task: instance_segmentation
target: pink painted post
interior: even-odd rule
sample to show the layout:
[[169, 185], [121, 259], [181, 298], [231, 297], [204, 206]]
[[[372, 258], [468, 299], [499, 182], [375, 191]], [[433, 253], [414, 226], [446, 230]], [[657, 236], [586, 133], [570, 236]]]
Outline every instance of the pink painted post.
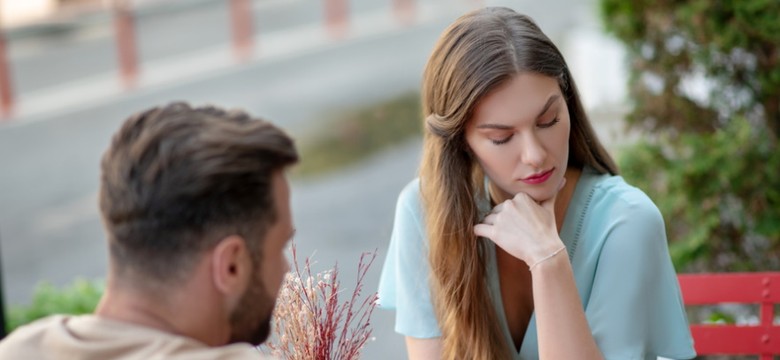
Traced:
[[393, 6], [396, 18], [404, 25], [411, 25], [414, 21], [415, 13], [414, 4], [414, 0], [393, 0]]
[[253, 30], [252, 21], [252, 9], [250, 0], [230, 0], [230, 8], [232, 23], [233, 46], [235, 55], [239, 61], [246, 61], [252, 56], [253, 43], [252, 34]]
[[348, 7], [347, 0], [325, 0], [325, 19], [328, 30], [334, 38], [340, 38], [346, 35], [348, 23]]
[[5, 37], [0, 30], [0, 119], [9, 119], [13, 112], [14, 102], [14, 97], [12, 91], [12, 84], [7, 55]]
[[120, 70], [120, 74], [125, 88], [132, 88], [136, 85], [138, 74], [138, 60], [136, 46], [134, 18], [128, 1], [124, 0], [114, 0], [114, 16], [115, 32]]

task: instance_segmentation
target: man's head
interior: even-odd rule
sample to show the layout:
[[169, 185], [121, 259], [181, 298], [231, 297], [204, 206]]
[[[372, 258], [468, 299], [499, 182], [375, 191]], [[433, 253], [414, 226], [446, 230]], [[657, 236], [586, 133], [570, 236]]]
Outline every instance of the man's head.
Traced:
[[266, 121], [252, 118], [243, 112], [225, 111], [214, 107], [192, 108], [182, 102], [144, 111], [129, 118], [115, 135], [101, 163], [100, 208], [108, 236], [112, 279], [123, 286], [153, 291], [186, 286], [197, 273], [204, 276], [229, 308], [231, 340], [261, 343], [268, 334], [270, 316], [287, 264], [283, 251], [293, 231], [289, 205], [289, 189], [283, 171], [299, 159], [292, 140], [280, 130]]

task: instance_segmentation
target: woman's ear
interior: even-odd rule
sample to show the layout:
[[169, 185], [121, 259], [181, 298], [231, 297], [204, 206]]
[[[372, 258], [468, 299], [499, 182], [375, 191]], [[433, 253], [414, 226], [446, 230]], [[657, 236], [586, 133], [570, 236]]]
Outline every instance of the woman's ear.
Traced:
[[245, 291], [251, 277], [252, 265], [248, 250], [245, 242], [243, 238], [237, 235], [230, 235], [219, 242], [212, 251], [211, 255], [212, 259], [212, 266], [211, 273], [213, 282], [216, 289], [226, 297], [238, 299]]

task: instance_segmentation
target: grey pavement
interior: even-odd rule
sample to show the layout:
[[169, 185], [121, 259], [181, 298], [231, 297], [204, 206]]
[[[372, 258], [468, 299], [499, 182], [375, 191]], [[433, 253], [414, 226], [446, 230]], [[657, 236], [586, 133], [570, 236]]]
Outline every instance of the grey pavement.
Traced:
[[[116, 73], [117, 63], [112, 13], [104, 10], [86, 12], [61, 16], [48, 21], [9, 30], [7, 34], [15, 92], [22, 95], [56, 84], [74, 81], [98, 73]], [[135, 9], [136, 40], [140, 65], [143, 69], [158, 60], [211, 47], [229, 44], [231, 37], [229, 2], [225, 0], [156, 0], [141, 2]], [[298, 0], [263, 0], [252, 2], [252, 17], [255, 38], [260, 39], [272, 33], [292, 28], [323, 23], [324, 1]], [[390, 7], [390, 0], [361, 0], [352, 2], [349, 11], [353, 17]]]
[[[6, 300], [13, 305], [27, 302], [37, 281], [46, 280], [56, 284], [70, 283], [75, 277], [101, 278], [106, 272], [106, 248], [96, 206], [99, 158], [111, 135], [127, 115], [149, 106], [181, 99], [197, 104], [209, 103], [242, 108], [273, 121], [304, 142], [329, 125], [340, 109], [363, 105], [417, 89], [425, 60], [441, 30], [459, 14], [476, 3], [472, 0], [448, 1], [422, 1], [416, 24], [404, 27], [395, 21], [389, 8], [366, 2], [344, 40], [329, 39], [320, 22], [295, 24], [291, 27], [267, 32], [257, 38], [257, 52], [248, 63], [235, 63], [226, 40], [206, 42], [147, 61], [137, 89], [124, 92], [110, 68], [98, 68], [61, 83], [39, 83], [20, 98], [20, 109], [13, 121], [0, 124], [0, 239]], [[415, 176], [420, 150], [420, 139], [413, 140], [331, 175], [307, 180], [293, 180], [293, 214], [297, 229], [296, 241], [301, 257], [314, 253], [315, 270], [323, 270], [339, 262], [344, 286], [350, 286], [360, 252], [378, 249], [378, 257], [366, 281], [366, 291], [375, 290], [390, 233], [396, 196], [402, 187]], [[543, 4], [531, 1], [509, 1], [514, 8], [530, 14], [561, 47], [577, 78], [594, 79], [579, 84], [581, 93], [602, 94], [592, 98], [590, 107], [598, 133], [607, 139], [608, 146], [617, 146], [625, 140], [619, 130], [622, 103], [613, 99], [620, 92], [604, 85], [616, 69], [596, 66], [605, 62], [600, 57], [611, 45], [599, 37], [591, 1], [552, 0]], [[376, 311], [372, 322], [376, 340], [366, 346], [363, 359], [397, 359], [406, 356], [402, 338], [393, 332], [393, 312]], [[79, 55], [67, 51], [59, 53], [63, 61], [80, 62]], [[198, 1], [204, 19], [223, 15], [206, 14], [209, 1]], [[279, 0], [280, 6], [302, 6], [299, 0]], [[47, 66], [43, 60], [29, 70], [32, 74]], [[171, 22], [189, 23], [191, 19], [175, 19], [175, 11], [171, 10]], [[509, 3], [487, 0], [488, 5]], [[162, 16], [154, 22], [167, 23]]]

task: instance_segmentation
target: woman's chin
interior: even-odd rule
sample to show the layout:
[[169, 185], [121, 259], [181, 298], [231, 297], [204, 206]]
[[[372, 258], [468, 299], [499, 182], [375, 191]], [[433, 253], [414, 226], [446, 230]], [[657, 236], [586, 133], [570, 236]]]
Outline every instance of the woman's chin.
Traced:
[[[541, 185], [529, 185], [520, 182], [513, 184], [510, 189], [502, 188], [500, 196], [504, 199], [496, 199], [494, 195], [494, 201], [500, 202], [506, 199], [510, 199], [520, 193], [524, 193], [532, 198], [536, 203], [542, 203], [552, 198], [556, 195], [557, 191], [547, 184]], [[552, 182], [548, 180], [548, 182]]]
[[554, 195], [547, 194], [539, 196], [536, 196], [529, 194], [534, 201], [540, 204], [545, 202], [554, 197]]

